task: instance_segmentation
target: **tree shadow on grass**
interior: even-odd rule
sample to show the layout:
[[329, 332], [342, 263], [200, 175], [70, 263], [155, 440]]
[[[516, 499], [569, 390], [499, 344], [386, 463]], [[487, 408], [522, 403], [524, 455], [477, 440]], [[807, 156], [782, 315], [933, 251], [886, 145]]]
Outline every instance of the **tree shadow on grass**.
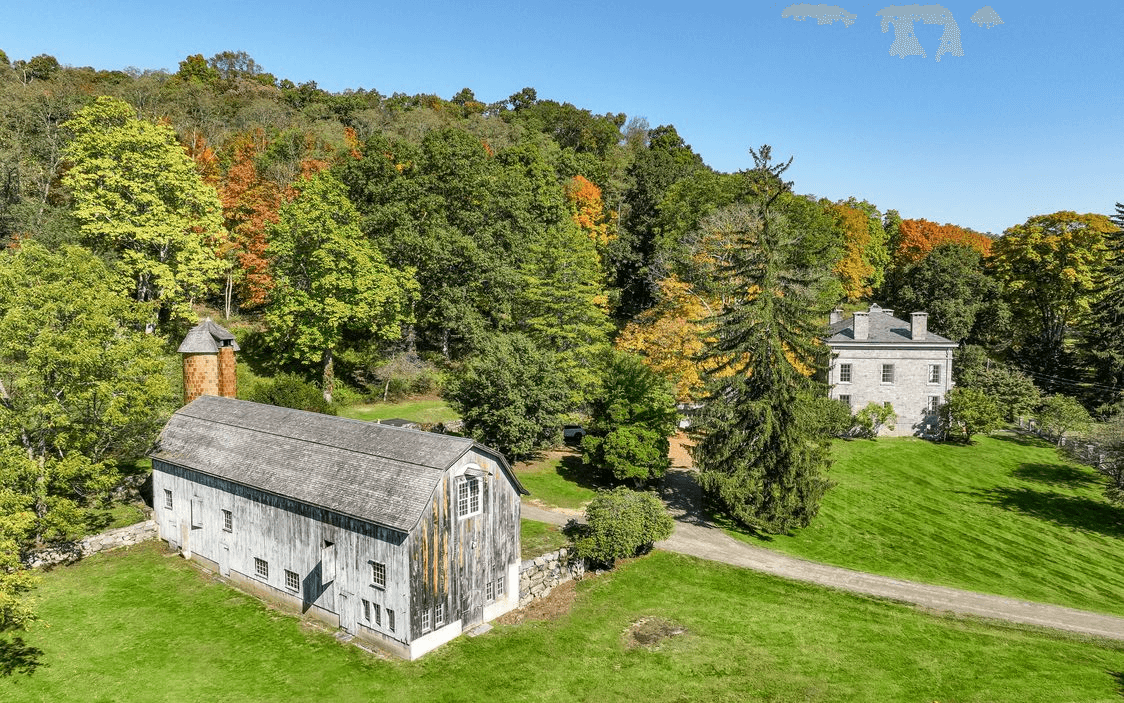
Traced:
[[40, 660], [44, 652], [39, 648], [26, 644], [22, 637], [17, 636], [10, 639], [0, 639], [0, 677], [10, 677], [16, 674], [31, 675], [38, 667], [45, 665]]
[[1027, 488], [1002, 487], [973, 493], [985, 502], [1005, 510], [1014, 511], [1067, 528], [1098, 533], [1115, 538], [1124, 538], [1124, 509], [1099, 500], [1084, 497], [1070, 496]]
[[1038, 482], [1057, 487], [1078, 488], [1098, 485], [1099, 481], [1097, 476], [1082, 468], [1060, 464], [1035, 463], [1023, 463], [1012, 472], [1012, 476], [1025, 480]]
[[595, 490], [610, 488], [611, 486], [602, 482], [592, 466], [583, 463], [581, 455], [574, 455], [570, 454], [562, 457], [556, 472], [561, 478], [584, 488]]
[[997, 432], [990, 435], [992, 439], [1021, 446], [1055, 449], [1054, 444], [1036, 436], [1013, 431], [1005, 431], [1003, 432]]

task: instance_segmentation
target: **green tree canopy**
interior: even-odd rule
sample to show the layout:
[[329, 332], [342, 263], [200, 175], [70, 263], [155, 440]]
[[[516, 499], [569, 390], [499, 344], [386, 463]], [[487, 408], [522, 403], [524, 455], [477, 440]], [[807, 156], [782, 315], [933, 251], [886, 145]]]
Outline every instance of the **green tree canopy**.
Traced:
[[1104, 236], [1116, 229], [1106, 216], [1064, 211], [1030, 218], [1023, 224], [1009, 228], [993, 246], [990, 267], [1004, 288], [1004, 294], [1016, 321], [1017, 346], [1024, 364], [1049, 376], [1069, 376], [1065, 339], [1071, 329], [1087, 319], [1092, 304], [1100, 294], [1099, 279], [1108, 259]]
[[77, 112], [65, 126], [73, 135], [64, 152], [73, 164], [62, 178], [73, 199], [73, 214], [80, 223], [83, 239], [94, 251], [112, 253], [127, 276], [137, 302], [157, 301], [161, 318], [167, 320], [171, 315], [190, 317], [190, 305], [211, 290], [224, 269], [215, 249], [225, 238], [220, 201], [214, 188], [204, 183], [193, 162], [176, 140], [172, 127], [136, 119], [133, 107], [119, 99], [104, 96]]
[[1099, 398], [1107, 404], [1124, 402], [1124, 204], [1116, 202], [1116, 211], [1111, 220], [1117, 229], [1105, 234], [1108, 261], [1098, 281], [1101, 296], [1093, 305], [1083, 336], [1083, 344], [1093, 369], [1093, 378], [1100, 388]]
[[941, 422], [946, 437], [950, 436], [970, 445], [973, 435], [991, 432], [1003, 426], [1002, 414], [996, 401], [983, 391], [975, 388], [958, 387], [952, 389], [947, 396], [947, 401], [940, 409]]
[[274, 282], [265, 314], [267, 337], [283, 357], [305, 367], [320, 366], [324, 399], [331, 403], [334, 383], [334, 358], [349, 332], [367, 339], [397, 340], [418, 290], [410, 270], [392, 269], [379, 251], [363, 234], [359, 226], [359, 215], [348, 199], [342, 183], [325, 171], [297, 185], [298, 196], [280, 209], [278, 222], [270, 228], [269, 253]]
[[608, 356], [601, 389], [591, 404], [591, 418], [587, 435], [582, 439], [583, 461], [619, 481], [631, 481], [639, 487], [645, 483], [663, 477], [669, 466], [669, 438], [676, 430], [675, 392], [671, 382], [655, 373], [640, 357], [622, 352], [613, 352]]
[[566, 380], [561, 372], [555, 355], [541, 350], [525, 335], [494, 335], [483, 340], [477, 352], [451, 380], [445, 396], [464, 420], [465, 430], [475, 439], [500, 451], [513, 461], [526, 457], [539, 449], [555, 445], [560, 441], [564, 415], [568, 409]]
[[577, 556], [611, 567], [617, 559], [630, 558], [650, 551], [656, 542], [668, 538], [673, 530], [675, 524], [660, 500], [654, 493], [633, 491], [623, 486], [610, 491], [600, 491], [590, 502], [585, 511], [586, 524], [571, 528], [576, 532], [575, 549]]
[[118, 479], [113, 459], [134, 457], [149, 449], [171, 408], [172, 391], [164, 370], [160, 338], [142, 332], [151, 312], [121, 295], [121, 281], [97, 256], [71, 245], [54, 254], [30, 240], [15, 251], [0, 255], [0, 490], [0, 630], [23, 625], [31, 614], [20, 596], [29, 583], [20, 572], [19, 556], [35, 544], [76, 538], [87, 530], [87, 523]]

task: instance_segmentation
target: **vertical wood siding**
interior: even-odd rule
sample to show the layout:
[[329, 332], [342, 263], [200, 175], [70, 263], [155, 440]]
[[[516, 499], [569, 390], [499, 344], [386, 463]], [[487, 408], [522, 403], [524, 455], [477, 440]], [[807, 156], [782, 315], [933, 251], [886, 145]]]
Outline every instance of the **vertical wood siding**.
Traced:
[[[285, 586], [285, 569], [297, 573], [301, 585], [297, 594], [305, 611], [314, 605], [341, 616], [341, 622], [365, 623], [360, 600], [379, 604], [383, 610], [382, 627], [370, 626], [394, 639], [408, 643], [409, 584], [410, 574], [405, 533], [172, 465], [162, 461], [153, 460], [155, 518], [163, 538], [180, 542], [180, 547], [218, 564], [228, 563], [230, 570], [262, 583], [282, 593], [294, 593]], [[321, 551], [326, 540], [336, 544], [336, 577], [325, 584], [322, 578]], [[386, 588], [373, 585], [371, 563], [376, 561], [386, 565]], [[267, 579], [256, 575], [254, 558], [263, 559], [270, 565]], [[389, 633], [385, 609], [393, 609], [397, 615], [397, 632]], [[223, 510], [232, 511], [233, 529], [230, 533], [223, 530]], [[340, 592], [351, 594], [346, 600], [351, 614], [340, 614]], [[173, 504], [171, 511], [164, 507], [164, 489], [172, 490]], [[199, 527], [192, 527], [191, 511], [194, 500], [199, 512]]]

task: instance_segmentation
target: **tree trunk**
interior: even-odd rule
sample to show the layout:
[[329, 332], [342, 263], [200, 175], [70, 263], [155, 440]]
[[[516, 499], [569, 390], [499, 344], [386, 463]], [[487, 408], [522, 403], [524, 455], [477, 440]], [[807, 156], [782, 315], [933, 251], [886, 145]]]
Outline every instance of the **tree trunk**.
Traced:
[[225, 319], [229, 319], [231, 315], [231, 306], [233, 282], [233, 271], [232, 269], [227, 272], [225, 291], [224, 291]]
[[323, 397], [327, 403], [331, 403], [334, 389], [334, 363], [332, 350], [329, 348], [324, 351], [323, 360], [323, 370], [322, 383]]

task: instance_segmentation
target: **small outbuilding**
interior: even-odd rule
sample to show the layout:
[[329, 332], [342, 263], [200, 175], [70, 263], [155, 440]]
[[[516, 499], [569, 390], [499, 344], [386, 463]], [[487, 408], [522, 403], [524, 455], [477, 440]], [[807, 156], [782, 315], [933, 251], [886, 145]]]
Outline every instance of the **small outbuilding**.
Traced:
[[527, 493], [501, 454], [470, 439], [271, 406], [203, 393], [171, 416], [152, 454], [154, 511], [161, 537], [186, 557], [203, 564], [247, 590], [330, 624], [397, 656], [412, 659], [519, 605], [520, 494]]

